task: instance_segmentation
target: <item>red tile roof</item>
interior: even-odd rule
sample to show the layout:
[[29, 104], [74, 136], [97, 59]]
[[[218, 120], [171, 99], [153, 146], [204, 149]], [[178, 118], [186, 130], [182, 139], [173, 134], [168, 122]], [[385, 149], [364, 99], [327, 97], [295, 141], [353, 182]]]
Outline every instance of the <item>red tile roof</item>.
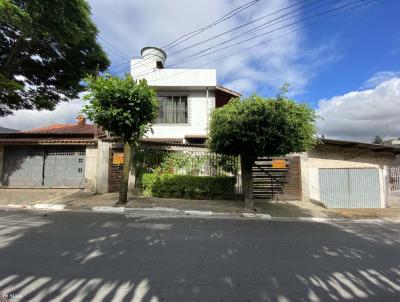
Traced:
[[4, 138], [0, 137], [0, 144], [24, 145], [26, 144], [29, 145], [62, 145], [66, 144], [75, 145], [82, 145], [95, 144], [96, 140], [95, 139], [69, 138], [26, 138], [22, 137], [16, 138]]
[[98, 132], [98, 128], [97, 125], [91, 124], [77, 125], [79, 124], [54, 124], [44, 127], [20, 131], [20, 133], [29, 134], [64, 134], [66, 135], [71, 134], [78, 135], [76, 134], [87, 135], [94, 135]]

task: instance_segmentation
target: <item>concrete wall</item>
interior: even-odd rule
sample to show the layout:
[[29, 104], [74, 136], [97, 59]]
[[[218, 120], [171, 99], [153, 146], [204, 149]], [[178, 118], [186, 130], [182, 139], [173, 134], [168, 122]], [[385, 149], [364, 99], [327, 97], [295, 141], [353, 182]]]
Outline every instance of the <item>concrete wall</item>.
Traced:
[[112, 144], [109, 142], [98, 140], [97, 153], [97, 157], [96, 180], [96, 188], [95, 192], [98, 194], [103, 194], [108, 192], [109, 165], [110, 155]]
[[96, 185], [97, 165], [98, 149], [97, 145], [88, 145], [86, 146], [85, 167], [85, 189], [91, 191], [96, 192]]
[[0, 145], [0, 188], [3, 185], [2, 182], [3, 169], [4, 153], [4, 145]]
[[303, 200], [311, 200], [320, 202], [319, 173], [319, 168], [378, 168], [379, 172], [381, 197], [381, 207], [385, 207], [388, 202], [387, 189], [386, 191], [387, 166], [396, 162], [396, 156], [389, 152], [374, 152], [366, 149], [350, 148], [344, 148], [339, 146], [325, 145], [320, 145], [302, 156], [302, 170]]
[[154, 61], [140, 58], [140, 59], [131, 59], [131, 74], [134, 79], [146, 79], [149, 86], [156, 87], [205, 87], [216, 86], [217, 82], [216, 77], [216, 69], [159, 69], [155, 68]]
[[177, 90], [177, 92], [158, 92], [159, 95], [186, 95], [188, 98], [188, 124], [156, 124], [152, 126], [153, 132], [150, 131], [145, 135], [150, 138], [183, 138], [187, 135], [206, 135], [207, 131], [210, 112], [215, 106], [215, 93], [212, 91], [208, 91], [208, 95], [206, 89], [199, 91], [187, 91]]

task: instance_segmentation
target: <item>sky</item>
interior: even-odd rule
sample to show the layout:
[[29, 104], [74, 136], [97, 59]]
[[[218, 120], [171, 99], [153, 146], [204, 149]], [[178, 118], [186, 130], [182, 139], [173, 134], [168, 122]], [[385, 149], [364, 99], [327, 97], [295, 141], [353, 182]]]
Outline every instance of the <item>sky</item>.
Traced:
[[[279, 88], [286, 82], [290, 85], [289, 97], [310, 104], [317, 112], [319, 133], [328, 138], [369, 141], [376, 135], [384, 137], [400, 137], [400, 52], [400, 17], [400, 2], [396, 0], [309, 0], [305, 1], [285, 0], [260, 0], [230, 18], [167, 51], [166, 68], [175, 61], [209, 47], [213, 50], [260, 34], [264, 35], [221, 51], [169, 68], [216, 68], [218, 83], [239, 92], [246, 96], [255, 93], [266, 97], [275, 96]], [[183, 35], [210, 24], [231, 11], [249, 2], [251, 0], [215, 0], [211, 1], [189, 0], [89, 0], [92, 10], [92, 17], [99, 30], [99, 42], [108, 54], [112, 63], [109, 72], [116, 75], [122, 75], [129, 70], [129, 60], [133, 57], [139, 57], [141, 48], [149, 45], [163, 47]], [[72, 123], [84, 103], [79, 99], [66, 103], [61, 103], [54, 112], [18, 111], [15, 115], [0, 119], [0, 126], [18, 129], [27, 129], [52, 123]], [[236, 35], [269, 21], [266, 27], [254, 33], [235, 40]], [[208, 41], [203, 41], [251, 21], [255, 22]], [[199, 42], [204, 42], [175, 55], [174, 52]], [[321, 13], [330, 10], [329, 14]]]

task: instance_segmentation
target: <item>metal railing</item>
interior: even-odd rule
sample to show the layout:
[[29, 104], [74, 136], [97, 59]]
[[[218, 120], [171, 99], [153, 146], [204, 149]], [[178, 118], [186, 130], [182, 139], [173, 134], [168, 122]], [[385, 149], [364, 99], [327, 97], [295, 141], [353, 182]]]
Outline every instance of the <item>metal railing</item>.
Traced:
[[390, 166], [389, 168], [389, 172], [390, 178], [389, 187], [390, 191], [400, 191], [400, 166]]
[[140, 148], [135, 155], [135, 160], [136, 172], [135, 185], [137, 188], [141, 188], [140, 178], [145, 173], [150, 173], [159, 172], [163, 173], [184, 174], [203, 176], [219, 176], [223, 175], [236, 177], [235, 192], [237, 194], [241, 194], [242, 190], [239, 159], [237, 156], [229, 156], [201, 150], [170, 150], [146, 148]]

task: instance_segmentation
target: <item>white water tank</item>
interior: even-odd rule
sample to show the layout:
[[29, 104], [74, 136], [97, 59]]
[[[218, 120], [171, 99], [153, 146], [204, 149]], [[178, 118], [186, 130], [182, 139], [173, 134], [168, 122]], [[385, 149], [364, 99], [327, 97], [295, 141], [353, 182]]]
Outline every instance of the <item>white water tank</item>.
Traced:
[[166, 59], [167, 57], [166, 53], [162, 49], [155, 47], [150, 46], [142, 48], [141, 53], [142, 59], [146, 60], [148, 62], [155, 62], [156, 68], [160, 68], [158, 69], [164, 68]]

